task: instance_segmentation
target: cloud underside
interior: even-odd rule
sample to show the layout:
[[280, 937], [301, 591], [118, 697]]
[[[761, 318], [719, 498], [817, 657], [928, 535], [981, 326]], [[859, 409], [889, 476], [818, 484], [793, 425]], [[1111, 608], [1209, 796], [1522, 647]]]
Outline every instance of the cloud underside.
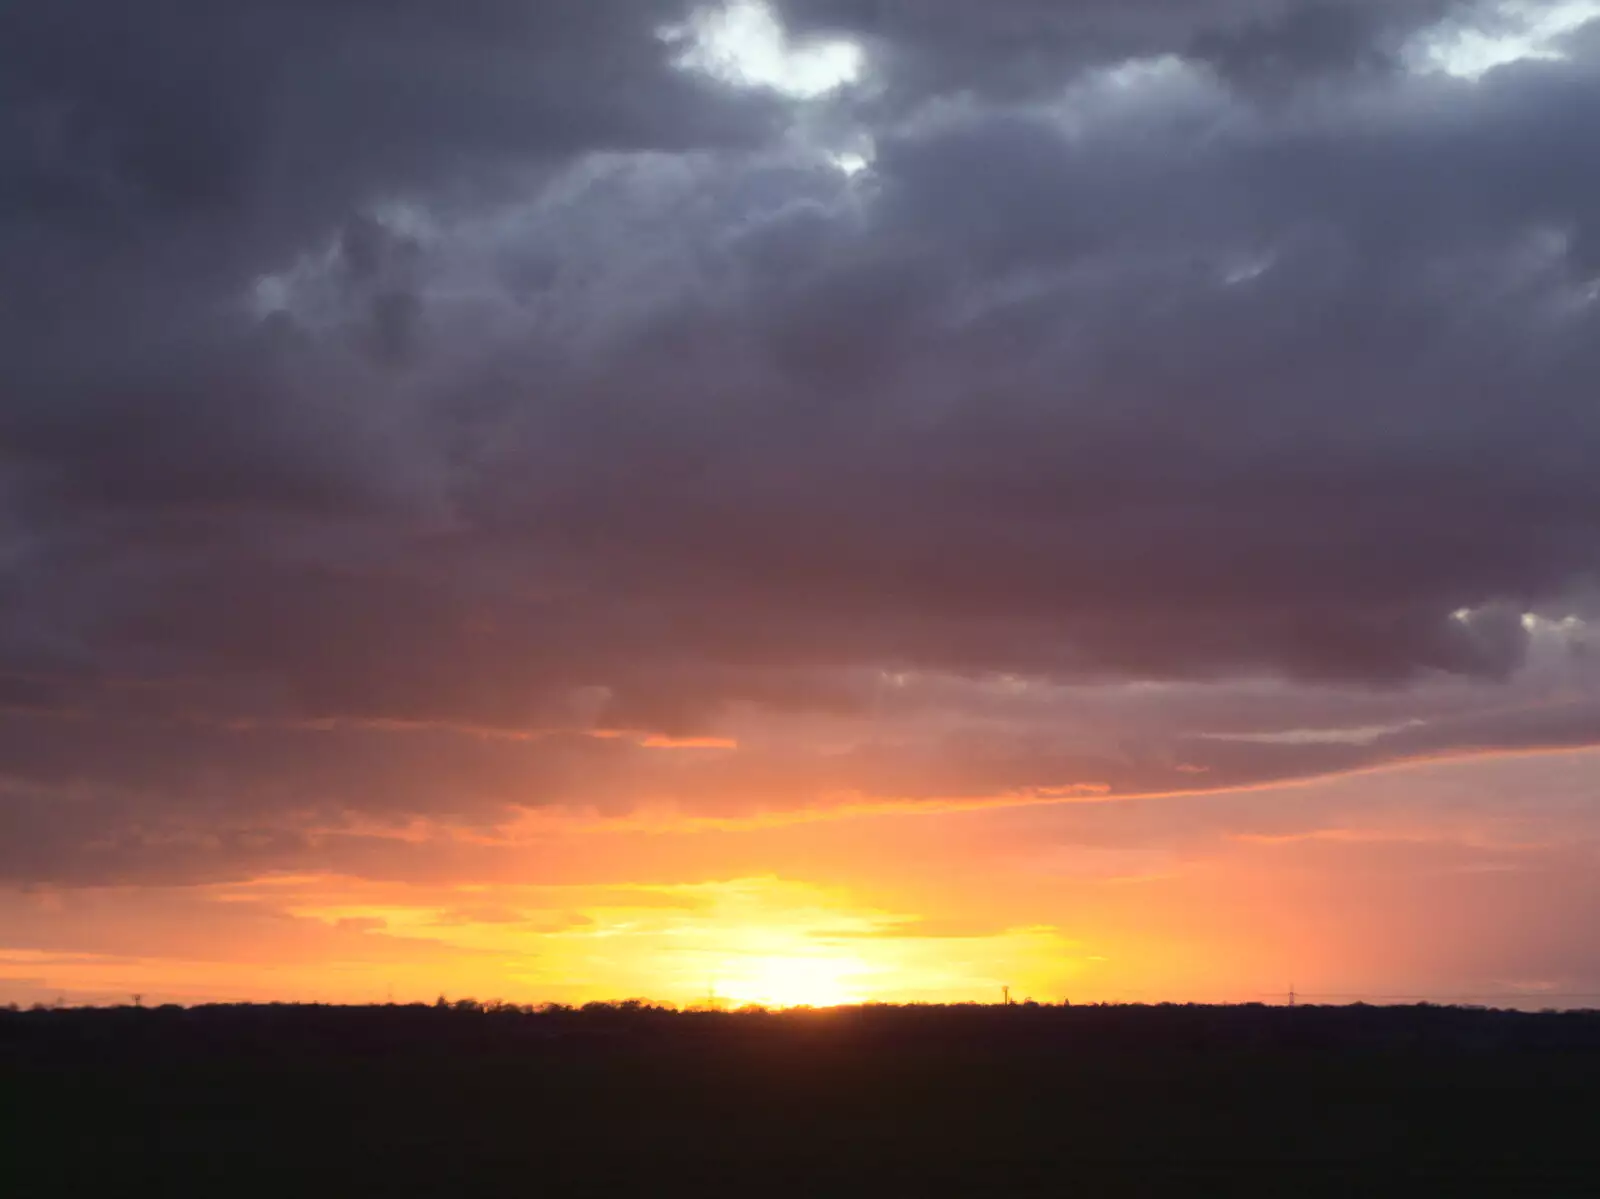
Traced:
[[1586, 646], [1600, 556], [1600, 336], [1600, 43], [1580, 6], [1393, 3], [870, 4], [833, 0], [695, 10], [667, 1], [163, 4], [152, 10], [26, 0], [0, 22], [0, 832], [0, 870], [24, 879], [93, 874], [153, 845], [268, 865], [354, 812], [491, 824], [519, 805], [619, 813], [653, 805], [724, 814], [848, 803], [1130, 795], [1239, 787], [1427, 756], [1592, 744], [1600, 733], [1600, 695]]

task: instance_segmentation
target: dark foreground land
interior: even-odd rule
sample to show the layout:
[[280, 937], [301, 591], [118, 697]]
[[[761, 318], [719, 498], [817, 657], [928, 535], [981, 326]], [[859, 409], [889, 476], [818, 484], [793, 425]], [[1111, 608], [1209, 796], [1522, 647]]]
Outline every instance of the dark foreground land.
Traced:
[[455, 1007], [233, 1007], [0, 1012], [0, 1195], [525, 1195], [927, 1195], [1600, 1195], [1600, 1013], [1528, 1014], [1450, 1008], [1082, 1007], [875, 1007], [775, 1014], [676, 1013], [628, 1007], [532, 1012]]

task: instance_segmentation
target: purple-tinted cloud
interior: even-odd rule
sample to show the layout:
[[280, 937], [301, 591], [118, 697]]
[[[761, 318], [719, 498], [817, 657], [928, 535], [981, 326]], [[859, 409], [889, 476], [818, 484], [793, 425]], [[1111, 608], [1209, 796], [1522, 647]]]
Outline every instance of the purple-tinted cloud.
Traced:
[[[1416, 40], [1485, 6], [1414, 4], [779, 5], [789, 42], [684, 57], [685, 4], [368, 4], [13, 5], [0, 20], [0, 309], [0, 724], [7, 873], [51, 878], [203, 827], [221, 864], [294, 857], [311, 828], [356, 811], [492, 822], [517, 804], [734, 810], [838, 801], [1221, 789], [1431, 755], [1592, 743], [1600, 728], [1586, 646], [1600, 552], [1596, 211], [1600, 62], [1592, 36], [1473, 77], [1425, 68]], [[861, 77], [786, 91], [770, 57], [832, 39], [860, 47]], [[719, 737], [738, 726], [738, 750], [677, 757], [596, 731]]]

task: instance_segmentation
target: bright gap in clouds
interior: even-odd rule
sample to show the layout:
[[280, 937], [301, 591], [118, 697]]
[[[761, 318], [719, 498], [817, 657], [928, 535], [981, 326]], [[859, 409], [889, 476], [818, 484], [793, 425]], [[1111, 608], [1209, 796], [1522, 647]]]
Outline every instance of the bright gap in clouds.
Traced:
[[859, 81], [865, 68], [865, 53], [859, 45], [843, 39], [794, 42], [769, 5], [758, 0], [736, 0], [724, 6], [698, 8], [685, 23], [660, 30], [661, 39], [681, 48], [674, 64], [682, 69], [698, 71], [720, 81], [738, 86], [767, 88], [794, 99], [813, 99]]
[[831, 159], [835, 167], [842, 173], [848, 176], [853, 176], [867, 169], [870, 164], [869, 160], [865, 155], [855, 152], [843, 152], [832, 155]]
[[1439, 71], [1461, 78], [1478, 79], [1492, 69], [1523, 60], [1560, 60], [1566, 57], [1559, 44], [1561, 39], [1600, 17], [1600, 0], [1510, 0], [1489, 8], [1487, 18], [1472, 26], [1455, 19], [1428, 31], [1414, 47], [1413, 62], [1420, 70]]

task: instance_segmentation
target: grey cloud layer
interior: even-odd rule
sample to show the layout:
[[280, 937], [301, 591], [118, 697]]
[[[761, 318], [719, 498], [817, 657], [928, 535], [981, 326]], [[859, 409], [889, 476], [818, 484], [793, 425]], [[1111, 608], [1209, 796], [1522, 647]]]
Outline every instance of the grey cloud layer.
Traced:
[[1406, 37], [1456, 11], [1473, 10], [1472, 0], [1208, 0], [1178, 5], [1156, 0], [1092, 0], [1064, 5], [1047, 0], [998, 0], [978, 7], [955, 0], [782, 0], [782, 12], [800, 34], [860, 37], [879, 52], [882, 90], [892, 99], [912, 103], [927, 96], [969, 90], [997, 97], [1031, 96], [1058, 88], [1063, 71], [1132, 59], [1179, 53], [1215, 67], [1230, 80], [1277, 87], [1348, 74], [1384, 73], [1398, 65]]
[[[871, 6], [796, 0], [783, 10], [797, 34], [862, 37], [877, 73], [810, 107], [679, 71], [655, 31], [684, 13], [671, 3], [274, 4], [48, 5], [40, 0], [0, 16], [0, 349], [0, 656], [10, 873], [70, 873], [81, 846], [155, 843], [183, 824], [250, 832], [268, 858], [285, 823], [359, 809], [486, 819], [509, 803], [803, 803], [841, 791], [915, 798], [1105, 783], [1122, 792], [1245, 783], [1459, 748], [1582, 743], [1600, 730], [1578, 622], [1534, 655], [1524, 613], [1587, 616], [1600, 555], [1596, 412], [1600, 54], [1507, 66], [1476, 82], [1405, 71], [1398, 49], [1445, 4]], [[1208, 696], [1205, 720], [1138, 709], [1120, 731], [1080, 706], [990, 720], [987, 679], [1099, 690], [1105, 711], [1126, 682], [1182, 681]], [[944, 717], [967, 730], [934, 753], [872, 746], [881, 671], [972, 680]], [[1341, 704], [1340, 723], [1396, 727], [1371, 745], [1200, 738], [1252, 711], [1244, 679], [1277, 678], [1289, 705]], [[593, 727], [701, 735], [753, 710], [776, 731], [771, 744], [680, 773], [628, 744], [572, 736]], [[850, 752], [821, 755], [796, 741], [811, 720], [857, 722]], [[850, 176], [830, 156], [871, 143], [871, 169]], [[510, 743], [450, 729], [562, 735]]]

